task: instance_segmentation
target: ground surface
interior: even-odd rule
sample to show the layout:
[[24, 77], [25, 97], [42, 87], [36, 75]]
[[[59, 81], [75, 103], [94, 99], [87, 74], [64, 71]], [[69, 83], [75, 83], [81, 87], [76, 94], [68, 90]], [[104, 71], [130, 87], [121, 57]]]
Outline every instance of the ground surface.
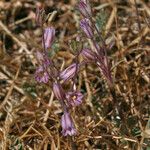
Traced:
[[121, 0], [95, 0], [91, 1], [92, 7], [106, 42], [113, 41], [112, 48], [108, 53], [110, 62], [112, 67], [112, 72], [115, 84], [115, 90], [117, 97], [118, 108], [120, 116], [115, 116], [113, 112], [114, 109], [113, 100], [104, 77], [100, 73], [98, 69], [94, 66], [89, 66], [79, 73], [78, 87], [84, 93], [85, 99], [81, 106], [77, 107], [74, 112], [75, 119], [78, 130], [78, 135], [72, 138], [73, 144], [70, 145], [71, 137], [64, 138], [61, 133], [61, 129], [60, 120], [62, 112], [59, 102], [54, 98], [49, 85], [45, 85], [37, 83], [34, 78], [34, 74], [37, 64], [34, 54], [39, 49], [41, 49], [41, 32], [34, 19], [35, 15], [36, 5], [44, 5], [47, 14], [54, 11], [58, 11], [55, 17], [50, 23], [56, 28], [56, 39], [50, 54], [60, 68], [62, 63], [66, 66], [71, 63], [73, 56], [69, 50], [69, 40], [74, 39], [80, 31], [79, 27], [79, 23], [81, 16], [75, 8], [76, 4], [75, 0], [54, 0], [37, 1], [33, 0], [1, 0], [0, 3], [0, 149], [20, 150], [25, 149], [45, 150], [49, 149], [53, 150], [60, 149], [71, 149], [71, 145], [74, 145], [74, 149], [85, 150], [83, 149], [92, 150], [104, 149], [117, 150], [150, 150], [150, 121], [149, 117], [150, 113], [150, 58], [150, 4], [149, 0], [129, 0], [125, 1]]

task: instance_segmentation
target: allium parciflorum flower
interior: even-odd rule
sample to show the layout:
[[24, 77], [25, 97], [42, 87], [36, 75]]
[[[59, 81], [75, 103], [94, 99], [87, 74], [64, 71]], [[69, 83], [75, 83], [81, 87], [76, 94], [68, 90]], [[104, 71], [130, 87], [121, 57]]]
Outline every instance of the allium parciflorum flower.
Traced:
[[55, 29], [52, 27], [48, 27], [44, 29], [44, 42], [43, 43], [46, 49], [50, 48], [54, 40], [55, 34]]
[[63, 136], [71, 135], [70, 136], [76, 135], [77, 131], [76, 130], [73, 122], [69, 113], [67, 111], [63, 113], [65, 114], [62, 115], [61, 121], [62, 131]]
[[66, 99], [69, 106], [77, 106], [81, 104], [83, 100], [83, 94], [81, 92], [77, 91], [72, 91], [74, 92], [70, 92], [66, 93]]
[[64, 82], [69, 80], [75, 76], [76, 71], [78, 71], [78, 65], [75, 63], [74, 63], [68, 67], [60, 73], [60, 80], [61, 78]]

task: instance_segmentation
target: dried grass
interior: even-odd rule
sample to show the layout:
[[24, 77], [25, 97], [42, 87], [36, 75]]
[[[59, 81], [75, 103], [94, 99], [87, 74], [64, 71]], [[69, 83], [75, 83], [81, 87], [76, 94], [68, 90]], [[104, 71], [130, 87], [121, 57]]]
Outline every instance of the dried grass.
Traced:
[[77, 36], [78, 25], [80, 18], [78, 13], [75, 9], [75, 3], [73, 0], [67, 1], [47, 1], [43, 2], [31, 0], [11, 1], [6, 1], [2, 0], [0, 3], [0, 59], [0, 149], [4, 150], [9, 149], [13, 150], [30, 149], [39, 150], [76, 149], [83, 150], [110, 149], [119, 150], [123, 149], [130, 150], [148, 150], [150, 147], [150, 121], [149, 117], [150, 113], [150, 31], [150, 3], [145, 0], [114, 1], [108, 0], [97, 0], [93, 1], [94, 12], [100, 12], [104, 11], [107, 15], [103, 29], [103, 33], [109, 43], [113, 41], [112, 49], [108, 52], [111, 61], [113, 77], [115, 81], [115, 87], [121, 119], [113, 114], [112, 110], [114, 109], [113, 101], [104, 78], [100, 75], [99, 71], [93, 66], [89, 66], [79, 73], [79, 84], [78, 88], [84, 92], [85, 100], [81, 106], [74, 110], [75, 118], [78, 130], [78, 135], [72, 138], [68, 137], [63, 137], [61, 133], [60, 119], [62, 111], [59, 103], [55, 98], [48, 85], [40, 85], [34, 81], [34, 75], [35, 67], [37, 63], [34, 57], [34, 53], [36, 49], [40, 49], [40, 36], [41, 34], [34, 21], [35, 9], [36, 5], [43, 4], [46, 9], [46, 13], [57, 11], [54, 18], [50, 18], [51, 24], [53, 24], [57, 31], [57, 39], [59, 42], [59, 52], [57, 48], [52, 57], [57, 58], [56, 62], [59, 67], [62, 62], [62, 68], [70, 63], [73, 57], [69, 50], [68, 41]]

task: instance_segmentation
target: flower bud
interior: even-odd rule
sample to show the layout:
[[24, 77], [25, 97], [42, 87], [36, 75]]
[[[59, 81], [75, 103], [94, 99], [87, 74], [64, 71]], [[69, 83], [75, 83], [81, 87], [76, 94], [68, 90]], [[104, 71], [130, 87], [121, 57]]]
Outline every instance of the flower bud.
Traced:
[[62, 132], [63, 136], [67, 136], [68, 135], [72, 136], [76, 134], [76, 130], [73, 122], [69, 113], [68, 112], [64, 112], [64, 114], [62, 116], [61, 120]]
[[62, 100], [65, 99], [65, 94], [63, 90], [61, 85], [58, 83], [53, 83], [53, 90], [54, 94], [58, 100]]
[[42, 13], [45, 11], [41, 8], [39, 7], [41, 6], [37, 6], [36, 9], [36, 13], [35, 20], [38, 26], [39, 24], [41, 26], [43, 22], [43, 18]]
[[55, 29], [51, 27], [47, 27], [49, 28], [45, 28], [44, 31], [44, 40], [43, 44], [44, 44], [46, 49], [50, 48], [52, 44], [53, 40], [54, 42], [55, 33]]
[[84, 32], [88, 38], [93, 38], [94, 33], [93, 32], [92, 27], [90, 23], [90, 20], [86, 18], [82, 19], [80, 22], [80, 26], [81, 28]]
[[81, 54], [86, 61], [91, 61], [95, 60], [95, 54], [92, 50], [88, 48], [84, 48], [81, 53]]
[[60, 78], [64, 81], [66, 81], [74, 77], [74, 76], [76, 72], [76, 68], [78, 70], [77, 64], [74, 63], [60, 73]]
[[83, 16], [83, 17], [87, 17], [87, 18], [92, 15], [92, 13], [90, 5], [88, 0], [80, 0], [78, 6], [79, 11], [80, 11]]

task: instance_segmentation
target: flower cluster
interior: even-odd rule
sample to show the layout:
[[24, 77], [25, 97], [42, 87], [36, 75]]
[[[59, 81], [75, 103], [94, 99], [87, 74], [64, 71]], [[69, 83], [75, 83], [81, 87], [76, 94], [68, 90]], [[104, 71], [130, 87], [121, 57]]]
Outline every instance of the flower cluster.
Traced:
[[[86, 37], [90, 40], [92, 44], [92, 48], [83, 48], [82, 46], [82, 42], [79, 40], [76, 41], [76, 43], [72, 42], [72, 46], [75, 50], [75, 55], [73, 63], [69, 66], [63, 70], [61, 71], [56, 67], [53, 61], [49, 56], [48, 58], [48, 50], [51, 48], [55, 38], [55, 29], [52, 27], [45, 27], [44, 29], [43, 21], [42, 10], [38, 9], [37, 11], [37, 15], [36, 19], [37, 23], [41, 27], [42, 31], [42, 44], [43, 48], [42, 52], [37, 51], [36, 56], [39, 64], [36, 70], [35, 75], [35, 79], [40, 83], [48, 84], [52, 86], [51, 89], [52, 89], [55, 96], [59, 101], [61, 105], [63, 110], [63, 114], [61, 118], [62, 134], [65, 136], [69, 135], [71, 136], [76, 134], [77, 132], [75, 125], [70, 112], [71, 112], [72, 108], [77, 106], [81, 104], [83, 100], [83, 94], [79, 91], [77, 90], [76, 86], [77, 76], [81, 66], [86, 63], [95, 63], [102, 72], [110, 84], [112, 84], [112, 80], [107, 54], [107, 48], [103, 39], [99, 31], [94, 22], [92, 15], [92, 10], [91, 8], [88, 0], [80, 0], [78, 4], [78, 8], [84, 18], [80, 21], [80, 26]], [[64, 85], [69, 82], [70, 84], [70, 89], [66, 90]], [[102, 45], [99, 44], [96, 39], [97, 35], [101, 41]], [[78, 57], [82, 56], [84, 60], [80, 63]]]
[[[59, 69], [55, 67], [55, 65], [53, 61], [49, 56], [48, 58], [48, 49], [50, 49], [51, 48], [55, 38], [55, 29], [52, 27], [47, 27], [43, 28], [43, 20], [41, 14], [42, 14], [42, 10], [38, 9], [37, 12], [36, 22], [39, 24], [42, 30], [42, 44], [43, 48], [42, 52], [38, 51], [37, 50], [36, 57], [38, 62], [38, 66], [35, 73], [35, 78], [37, 82], [52, 85], [52, 89], [55, 96], [59, 101], [61, 105], [64, 112], [61, 119], [62, 133], [65, 136], [69, 135], [71, 136], [76, 134], [78, 132], [75, 128], [75, 126], [71, 116], [70, 112], [72, 108], [81, 104], [83, 100], [83, 94], [79, 91], [76, 90], [75, 85], [75, 80], [79, 71], [80, 66], [78, 62], [78, 55], [76, 55], [75, 60], [77, 60], [68, 67], [61, 71], [59, 71]], [[71, 88], [67, 91], [63, 88], [65, 83], [69, 81], [72, 80], [71, 84]]]
[[[92, 10], [91, 8], [88, 0], [80, 0], [78, 6], [78, 8], [84, 18], [80, 21], [80, 26], [82, 30], [85, 34], [86, 37], [91, 40], [92, 43], [94, 48], [92, 49], [87, 48], [83, 49], [82, 53], [81, 54], [87, 63], [87, 61], [93, 62], [99, 67], [103, 74], [111, 85], [112, 83], [112, 79], [109, 65], [108, 61], [107, 52], [107, 48], [103, 39], [100, 33], [100, 32], [96, 26], [92, 17]], [[103, 45], [101, 47], [99, 44], [96, 40], [95, 35], [96, 34], [97, 34]]]

